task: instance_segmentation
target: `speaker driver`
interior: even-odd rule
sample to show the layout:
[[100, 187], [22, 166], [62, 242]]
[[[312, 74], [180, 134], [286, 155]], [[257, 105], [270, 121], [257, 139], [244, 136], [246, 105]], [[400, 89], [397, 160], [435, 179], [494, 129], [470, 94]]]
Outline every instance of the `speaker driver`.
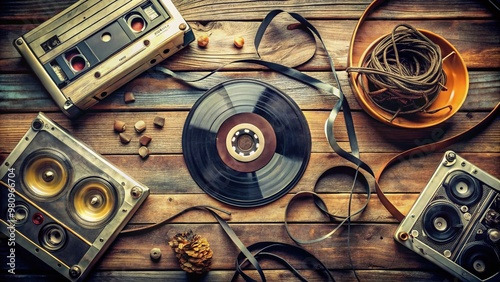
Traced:
[[15, 226], [20, 226], [27, 222], [29, 218], [29, 210], [28, 205], [22, 202], [16, 202], [12, 212], [8, 211], [11, 209], [8, 210], [6, 219], [7, 218], [13, 222], [14, 222]]
[[436, 201], [429, 206], [424, 213], [423, 220], [424, 231], [429, 238], [434, 241], [440, 243], [446, 243], [453, 239], [459, 234], [463, 227], [460, 218], [460, 213], [457, 208], [448, 202], [440, 201]]
[[477, 203], [480, 199], [482, 195], [482, 188], [478, 180], [465, 172], [457, 171], [452, 173], [448, 176], [443, 184], [445, 186], [448, 197], [454, 202], [461, 205], [471, 205]]
[[52, 251], [56, 251], [60, 249], [65, 245], [67, 238], [66, 232], [60, 225], [52, 223], [47, 225], [43, 227], [39, 234], [40, 244], [46, 249]]
[[98, 227], [103, 225], [115, 212], [117, 204], [117, 196], [114, 187], [108, 182], [100, 178], [94, 177], [87, 178], [77, 183], [70, 193], [68, 206], [70, 210], [70, 214], [79, 222], [90, 227]]
[[466, 245], [465, 249], [458, 259], [458, 263], [463, 267], [473, 274], [482, 279], [488, 278], [499, 272], [500, 260], [499, 255], [493, 247], [483, 242], [474, 242]]
[[242, 207], [252, 207], [267, 204], [281, 197], [293, 188], [303, 175], [310, 156], [311, 144], [309, 128], [303, 113], [291, 98], [271, 85], [253, 80], [238, 79], [222, 83], [207, 91], [193, 106], [186, 120], [183, 131], [182, 140], [183, 155], [188, 169], [195, 182], [209, 195], [227, 204]]
[[71, 165], [65, 156], [54, 150], [43, 149], [32, 153], [25, 159], [23, 166], [23, 182], [28, 193], [41, 200], [47, 200], [52, 199], [59, 195], [66, 187], [69, 182], [71, 175]]

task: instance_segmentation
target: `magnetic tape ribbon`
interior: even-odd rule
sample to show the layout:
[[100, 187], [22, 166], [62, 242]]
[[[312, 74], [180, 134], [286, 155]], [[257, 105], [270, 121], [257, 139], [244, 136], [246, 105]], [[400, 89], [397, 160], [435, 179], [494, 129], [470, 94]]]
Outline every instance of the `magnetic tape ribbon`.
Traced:
[[[215, 212], [218, 211], [230, 215], [230, 212], [211, 206], [201, 205], [187, 208], [172, 216], [157, 223], [137, 228], [121, 230], [120, 234], [128, 234], [148, 230], [159, 227], [179, 216], [193, 210], [201, 210], [209, 212], [218, 222], [227, 235], [240, 250], [240, 253], [236, 259], [235, 264], [235, 273], [232, 280], [235, 280], [240, 274], [247, 281], [257, 281], [243, 272], [243, 267], [249, 262], [255, 267], [259, 274], [262, 281], [266, 281], [264, 273], [257, 260], [260, 257], [267, 257], [278, 261], [285, 265], [296, 276], [302, 281], [307, 281], [307, 279], [301, 275], [299, 271], [296, 269], [282, 257], [270, 251], [281, 250], [299, 255], [305, 258], [310, 262], [315, 262], [315, 269], [321, 269], [331, 281], [335, 281], [328, 269], [323, 263], [312, 254], [301, 248], [296, 246], [283, 243], [271, 242], [262, 242], [251, 245], [247, 248], [241, 241], [234, 231], [222, 217]], [[256, 253], [253, 255], [250, 249]]]
[[[356, 173], [356, 177], [360, 167], [372, 175], [374, 174], [370, 167], [359, 159], [359, 150], [352, 117], [349, 105], [341, 89], [341, 85], [335, 70], [333, 60], [329, 54], [322, 38], [317, 30], [313, 25], [300, 15], [296, 13], [287, 13], [304, 26], [308, 31], [317, 37], [326, 53], [336, 83], [339, 88], [336, 88], [331, 85], [286, 66], [276, 63], [266, 61], [259, 59], [246, 59], [234, 61], [228, 64], [241, 63], [249, 63], [261, 65], [312, 87], [318, 90], [322, 90], [335, 96], [339, 99], [330, 113], [325, 125], [325, 134], [330, 145], [335, 152], [357, 166]], [[285, 227], [288, 234], [293, 241], [299, 244], [304, 244], [318, 242], [329, 237], [341, 227], [345, 222], [350, 220], [350, 214], [344, 218], [344, 220], [333, 230], [329, 233], [319, 238], [312, 240], [301, 240], [294, 237], [289, 230], [286, 215], [294, 199], [301, 198], [307, 195], [312, 196], [317, 207], [332, 220], [339, 217], [329, 213], [325, 203], [315, 192], [302, 192], [296, 194], [290, 201], [287, 207], [285, 215]], [[339, 146], [334, 134], [334, 122], [342, 109], [343, 111], [351, 152], [347, 152]], [[265, 281], [265, 277], [259, 264], [244, 245], [237, 244], [246, 260], [236, 264], [236, 273], [242, 275], [246, 281], [255, 281], [244, 273], [241, 267], [247, 260], [257, 269], [262, 280]], [[257, 54], [260, 57], [258, 52], [260, 43], [268, 26], [277, 15], [285, 11], [280, 10], [272, 10], [265, 18], [262, 22], [257, 31], [254, 42]], [[201, 81], [215, 73], [226, 66], [227, 64], [198, 79], [193, 80], [189, 80], [163, 67], [156, 67], [155, 69], [188, 84], [197, 89], [206, 90], [193, 83]], [[269, 252], [264, 252], [264, 250], [285, 246], [283, 243], [274, 243], [270, 242], [262, 250], [257, 252], [256, 256], [263, 255], [277, 259], [283, 263], [297, 275], [298, 272], [284, 259]], [[352, 215], [358, 214], [365, 210], [368, 204], [371, 193], [368, 185], [366, 186], [367, 200], [363, 207]], [[231, 229], [227, 229], [222, 221], [218, 220], [221, 225], [235, 243], [239, 241], [236, 236], [237, 241], [229, 234], [235, 234]], [[330, 280], [335, 281], [327, 269], [320, 261], [316, 259], [325, 270], [328, 275]], [[307, 252], [304, 250], [294, 246], [296, 252]], [[286, 245], [290, 252], [291, 245]], [[309, 257], [314, 258], [310, 253]]]
[[[325, 125], [325, 134], [330, 145], [335, 153], [357, 166], [356, 170], [355, 181], [360, 167], [375, 178], [375, 186], [378, 198], [394, 217], [400, 221], [404, 218], [403, 214], [390, 202], [380, 188], [379, 180], [384, 170], [400, 158], [408, 155], [417, 150], [433, 146], [435, 150], [447, 146], [476, 132], [483, 126], [494, 119], [498, 112], [500, 104], [483, 120], [478, 124], [465, 132], [442, 141], [411, 149], [392, 158], [376, 175], [369, 166], [359, 158], [359, 150], [352, 117], [349, 105], [342, 91], [339, 79], [336, 73], [333, 61], [317, 29], [304, 18], [297, 13], [287, 13], [308, 29], [306, 30], [318, 38], [327, 55], [328, 60], [338, 88], [286, 66], [262, 60], [258, 52], [258, 48], [267, 27], [273, 18], [284, 11], [280, 10], [273, 10], [265, 18], [259, 27], [255, 39], [255, 46], [259, 59], [246, 59], [233, 61], [228, 64], [240, 63], [249, 63], [261, 65], [308, 85], [318, 90], [322, 90], [334, 95], [339, 99], [331, 111]], [[293, 241], [299, 244], [304, 244], [318, 242], [329, 237], [352, 216], [363, 212], [366, 208], [370, 199], [371, 191], [367, 185], [367, 199], [365, 204], [357, 211], [344, 217], [336, 216], [330, 213], [324, 201], [314, 192], [299, 192], [291, 199], [286, 208], [285, 217], [285, 227], [288, 234]], [[336, 228], [329, 233], [319, 238], [311, 240], [301, 240], [294, 237], [289, 231], [286, 217], [291, 204], [296, 199], [308, 196], [312, 197], [316, 206], [332, 220], [339, 218], [344, 219]], [[254, 256], [241, 242], [226, 222], [210, 209], [225, 231], [242, 252], [238, 257], [236, 264], [237, 274], [241, 274], [246, 281], [255, 281], [243, 272], [241, 267], [248, 261], [256, 268], [262, 280], [265, 281], [265, 276], [255, 257], [259, 255], [273, 257], [283, 262], [296, 274], [296, 270], [283, 259], [274, 254], [267, 252], [268, 249], [279, 248], [287, 245], [282, 243], [265, 242], [252, 245], [251, 248], [264, 245]], [[334, 134], [333, 124], [342, 109], [351, 151], [347, 152], [339, 146]], [[354, 42], [359, 28], [371, 11], [386, 1], [380, 0], [375, 0], [369, 6], [358, 21], [350, 43], [348, 66], [352, 65], [352, 55]], [[163, 67], [155, 67], [155, 69], [177, 79], [181, 80], [195, 88], [202, 90], [208, 90], [193, 84], [207, 78], [229, 64], [221, 67], [198, 79], [192, 80], [187, 79]], [[243, 254], [246, 258], [241, 261]], [[331, 280], [333, 279], [327, 270]]]
[[[461, 140], [471, 137], [495, 119], [498, 114], [500, 103], [498, 103], [490, 113], [477, 124], [463, 132], [440, 141], [412, 148], [398, 154], [392, 158], [374, 175], [375, 179], [375, 185], [376, 193], [379, 199], [384, 206], [391, 214], [395, 218], [399, 221], [403, 220], [405, 216], [386, 196], [382, 190], [379, 183], [384, 171], [397, 161], [411, 155], [415, 152], [421, 151], [429, 153], [429, 152], [443, 149]], [[374, 0], [365, 10], [357, 23], [351, 38], [348, 57], [348, 67], [353, 66], [353, 58], [354, 46], [358, 31], [361, 26], [371, 12], [387, 0]], [[351, 74], [350, 73], [349, 81], [351, 85], [355, 84], [356, 76]]]
[[[308, 21], [299, 14], [291, 12], [286, 12], [282, 10], [272, 10], [266, 16], [257, 30], [254, 42], [255, 48], [258, 56], [260, 59], [259, 46], [267, 28], [274, 18], [281, 13], [287, 13], [305, 27], [307, 32], [318, 38], [320, 43], [326, 54], [333, 75], [338, 88], [303, 73], [297, 70], [280, 64], [259, 59], [247, 59], [237, 60], [227, 64], [217, 69], [198, 79], [192, 80], [188, 80], [165, 68], [161, 67], [156, 67], [155, 69], [182, 81], [183, 81], [196, 88], [206, 90], [194, 84], [212, 75], [229, 64], [240, 63], [249, 63], [261, 65], [319, 90], [322, 90], [339, 98], [331, 111], [325, 123], [325, 134], [330, 146], [338, 155], [356, 165], [356, 176], [360, 167], [374, 177], [374, 173], [370, 167], [359, 158], [359, 149], [350, 108], [348, 102], [343, 93], [339, 79], [335, 69], [333, 60], [329, 54], [325, 44], [318, 30]], [[350, 219], [351, 215], [345, 216], [337, 216], [330, 213], [324, 202], [317, 193], [304, 191], [294, 195], [288, 204], [285, 214], [285, 225], [286, 231], [292, 240], [299, 244], [306, 244], [318, 242], [329, 237], [338, 230], [338, 228]], [[287, 218], [288, 211], [292, 202], [299, 198], [303, 198], [307, 195], [312, 197], [317, 208], [319, 209], [331, 219], [344, 218], [336, 228], [327, 234], [316, 239], [310, 240], [302, 240], [293, 236], [288, 227]], [[350, 153], [341, 148], [336, 139], [334, 132], [334, 122], [342, 109], [349, 141]], [[357, 211], [352, 214], [355, 215], [359, 214], [365, 210], [369, 202], [371, 195], [370, 186], [366, 186], [367, 199], [364, 205]]]

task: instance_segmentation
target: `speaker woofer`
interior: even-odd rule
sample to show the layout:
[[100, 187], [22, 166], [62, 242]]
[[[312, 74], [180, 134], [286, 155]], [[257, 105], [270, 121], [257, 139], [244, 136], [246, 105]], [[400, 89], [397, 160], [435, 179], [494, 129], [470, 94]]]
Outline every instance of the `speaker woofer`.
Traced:
[[450, 203], [442, 201], [436, 201], [429, 206], [424, 213], [423, 220], [423, 225], [426, 235], [432, 240], [439, 243], [446, 243], [453, 239], [459, 234], [463, 227], [460, 218], [460, 213], [458, 209]]
[[46, 249], [52, 251], [56, 251], [60, 249], [66, 244], [67, 238], [66, 231], [61, 226], [57, 224], [51, 223], [43, 227], [39, 234], [39, 240], [41, 245]]
[[500, 260], [499, 255], [495, 249], [491, 246], [483, 242], [474, 242], [466, 245], [465, 249], [458, 259], [458, 263], [467, 270], [481, 279], [485, 279], [490, 277], [499, 272]]
[[478, 180], [466, 173], [461, 171], [457, 171], [450, 174], [446, 179], [444, 183], [448, 197], [454, 202], [461, 205], [472, 205], [478, 202], [482, 195], [482, 188]]
[[91, 178], [87, 178], [79, 182], [72, 190], [70, 194], [68, 206], [70, 209], [70, 214], [79, 222], [90, 227], [98, 227], [103, 225], [115, 212], [117, 204], [117, 196], [114, 187], [108, 182], [100, 178], [93, 177]]
[[65, 156], [58, 152], [53, 150], [40, 150], [32, 153], [26, 158], [23, 164], [23, 182], [28, 193], [41, 200], [47, 200], [57, 197], [66, 187], [69, 182], [71, 175], [71, 165]]

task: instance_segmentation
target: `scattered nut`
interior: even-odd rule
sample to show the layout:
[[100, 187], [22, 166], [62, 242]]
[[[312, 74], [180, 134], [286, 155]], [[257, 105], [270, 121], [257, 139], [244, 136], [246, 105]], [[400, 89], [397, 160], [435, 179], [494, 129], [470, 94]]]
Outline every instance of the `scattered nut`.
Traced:
[[114, 130], [117, 132], [124, 132], [126, 130], [126, 126], [125, 122], [119, 120], [115, 120], [114, 125]]
[[140, 120], [141, 121], [137, 121], [134, 126], [135, 130], [139, 133], [140, 133], [146, 130], [146, 123], [144, 121]]
[[151, 137], [147, 135], [144, 135], [139, 138], [139, 142], [142, 146], [146, 146], [150, 143], [152, 139]]
[[129, 103], [131, 103], [135, 101], [135, 97], [133, 93], [131, 92], [126, 92], [124, 95], [124, 102], [128, 104]]
[[244, 38], [240, 36], [236, 37], [235, 37], [234, 41], [234, 45], [238, 48], [242, 48], [244, 44]]
[[202, 47], [206, 47], [208, 45], [209, 41], [209, 37], [206, 35], [203, 35], [199, 36], [197, 40], [198, 46]]
[[156, 127], [163, 128], [165, 123], [165, 118], [158, 116], [157, 116], [154, 118], [154, 122], [153, 122]]
[[150, 151], [149, 151], [148, 147], [142, 146], [139, 149], [139, 155], [144, 159], [146, 159], [149, 155]]
[[159, 260], [161, 257], [161, 250], [158, 248], [152, 248], [150, 252], [150, 256], [152, 260]]
[[128, 134], [124, 133], [120, 133], [119, 136], [121, 143], [126, 144], [127, 144], [131, 141], [132, 137]]

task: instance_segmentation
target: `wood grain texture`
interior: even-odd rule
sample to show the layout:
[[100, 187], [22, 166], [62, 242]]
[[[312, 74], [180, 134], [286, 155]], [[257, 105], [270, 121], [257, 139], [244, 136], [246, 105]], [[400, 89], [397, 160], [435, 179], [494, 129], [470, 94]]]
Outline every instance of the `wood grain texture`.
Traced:
[[[244, 64], [231, 64], [197, 85], [207, 89], [230, 79], [254, 79], [271, 84], [290, 96], [302, 110], [310, 128], [312, 151], [308, 165], [298, 184], [281, 198], [268, 205], [252, 208], [238, 208], [221, 203], [202, 191], [191, 177], [182, 155], [182, 130], [189, 110], [204, 93], [161, 73], [148, 71], [128, 83], [76, 120], [69, 120], [59, 110], [29, 67], [11, 44], [14, 40], [73, 3], [76, 0], [45, 1], [33, 0], [9, 1], [0, 3], [0, 162], [4, 161], [22, 137], [38, 112], [42, 111], [124, 171], [150, 188], [151, 194], [125, 228], [142, 227], [159, 221], [193, 205], [211, 205], [231, 212], [231, 216], [223, 215], [245, 245], [266, 241], [293, 242], [286, 232], [284, 222], [286, 205], [298, 191], [317, 191], [331, 213], [346, 215], [352, 181], [353, 165], [332, 152], [324, 135], [324, 123], [337, 98], [316, 90], [259, 66]], [[376, 38], [389, 32], [397, 24], [404, 22], [442, 36], [458, 49], [468, 68], [470, 81], [467, 99], [457, 114], [438, 126], [417, 131], [390, 127], [375, 120], [363, 111], [350, 88], [346, 72], [349, 44], [354, 27], [370, 0], [342, 1], [305, 0], [259, 1], [173, 0], [177, 7], [194, 30], [195, 36], [208, 35], [211, 40], [207, 48], [200, 48], [194, 43], [160, 64], [187, 78], [198, 78], [234, 60], [257, 57], [254, 42], [255, 33], [265, 15], [274, 8], [298, 13], [310, 20], [320, 33], [337, 69], [342, 88], [352, 109], [361, 159], [378, 172], [388, 160], [401, 151], [447, 138], [475, 126], [500, 100], [500, 23], [497, 15], [485, 1], [465, 0], [400, 0], [388, 1], [376, 9], [359, 31], [354, 54], [360, 54]], [[210, 213], [191, 211], [151, 231], [119, 236], [100, 260], [87, 281], [230, 281], [234, 272], [234, 260], [239, 253]], [[372, 194], [366, 210], [353, 218], [350, 236], [344, 227], [323, 242], [302, 246], [320, 259], [329, 269], [336, 281], [356, 281], [353, 268], [361, 281], [455, 281], [454, 277], [394, 241], [393, 234], [399, 224], [381, 204], [376, 195]], [[324, 50], [300, 29], [290, 31], [285, 28], [295, 21], [281, 14], [267, 32], [259, 49], [262, 58], [292, 66], [315, 78], [332, 83], [333, 79]], [[438, 165], [443, 153], [425, 151], [400, 161], [386, 171], [380, 182], [389, 199], [404, 213], [408, 212]], [[213, 270], [205, 277], [192, 278], [180, 269], [167, 240], [178, 232], [192, 230], [208, 238], [214, 253]], [[500, 120], [498, 116], [491, 124], [476, 136], [448, 147], [496, 178], [500, 176]], [[310, 199], [295, 201], [287, 217], [293, 235], [304, 240], [327, 234], [339, 221], [329, 221], [314, 205]], [[60, 278], [34, 257], [20, 248], [16, 249], [16, 276], [3, 271], [7, 261], [6, 238], [0, 235], [0, 281], [54, 281]], [[139, 134], [134, 134], [131, 144], [122, 145], [113, 129], [114, 119], [126, 121], [130, 131], [137, 120], [144, 120], [148, 127], [145, 133], [154, 138], [150, 144], [151, 156], [144, 161], [137, 155]], [[296, 277], [280, 263], [267, 259], [261, 262], [269, 281], [298, 281]], [[308, 262], [291, 253], [282, 254], [311, 281], [326, 281]], [[335, 123], [335, 135], [341, 147], [350, 150], [342, 112]], [[356, 183], [351, 209], [359, 209], [367, 200], [362, 183]], [[159, 262], [150, 261], [149, 252], [154, 247], [160, 247], [163, 255]], [[233, 38], [238, 35], [245, 37], [245, 46], [241, 49], [233, 48]], [[154, 116], [166, 117], [165, 127], [161, 130], [153, 126]], [[137, 97], [134, 103], [124, 104], [123, 94], [130, 91]], [[370, 189], [374, 193], [374, 178], [362, 170]], [[247, 274], [258, 278], [256, 270], [250, 269]], [[348, 235], [353, 266], [349, 260]]]

